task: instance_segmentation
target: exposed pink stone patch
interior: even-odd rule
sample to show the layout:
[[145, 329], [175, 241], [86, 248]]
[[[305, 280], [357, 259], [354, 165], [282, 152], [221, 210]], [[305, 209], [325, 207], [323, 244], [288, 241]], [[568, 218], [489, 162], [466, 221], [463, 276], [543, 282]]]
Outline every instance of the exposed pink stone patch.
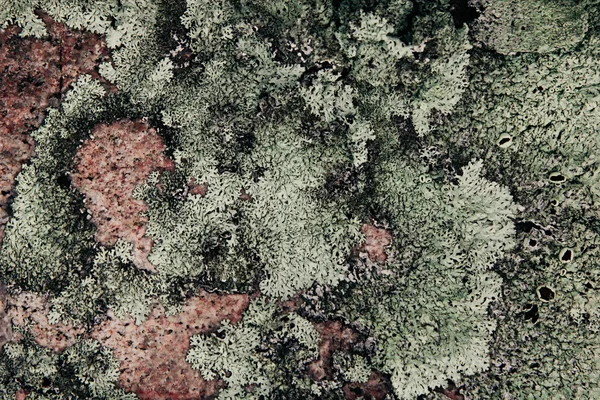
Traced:
[[105, 346], [113, 349], [113, 353], [121, 362], [120, 386], [135, 393], [143, 400], [164, 400], [177, 399], [186, 400], [211, 398], [224, 384], [221, 380], [205, 381], [197, 370], [193, 370], [185, 360], [190, 341], [190, 336], [200, 333], [214, 332], [222, 320], [228, 319], [235, 323], [241, 320], [242, 314], [248, 305], [249, 295], [220, 295], [203, 292], [186, 302], [181, 313], [173, 316], [165, 317], [162, 307], [156, 308], [146, 322], [137, 327], [133, 318], [121, 320], [108, 320], [93, 329], [91, 336], [101, 342]]
[[193, 177], [188, 184], [189, 192], [190, 194], [195, 195], [199, 195], [203, 197], [207, 194], [208, 190], [208, 184], [206, 183], [201, 184], [197, 184], [194, 179]]
[[[14, 325], [23, 326], [28, 322], [31, 322], [30, 329], [35, 341], [41, 346], [52, 349], [54, 351], [59, 353], [76, 342], [78, 336], [85, 332], [83, 328], [74, 328], [73, 326], [60, 323], [53, 325], [49, 323], [47, 316], [49, 312], [50, 308], [46, 297], [36, 294], [28, 292], [23, 292], [13, 296], [9, 296], [7, 300], [8, 306], [6, 312], [7, 319]], [[17, 342], [23, 337], [18, 333], [13, 333], [12, 341]]]
[[27, 398], [28, 394], [28, 392], [24, 390], [20, 390], [16, 393], [15, 400], [24, 400]]
[[345, 385], [343, 389], [346, 400], [358, 400], [362, 399], [383, 400], [389, 397], [392, 391], [388, 381], [378, 372], [373, 372], [366, 383], [350, 383]]
[[[69, 325], [61, 324], [51, 325], [48, 321], [49, 305], [46, 297], [31, 293], [24, 292], [7, 298], [6, 318], [13, 325], [24, 326], [28, 321], [35, 341], [40, 345], [59, 353], [76, 342], [78, 337], [90, 337], [97, 340], [105, 346], [112, 349], [114, 356], [121, 362], [119, 385], [128, 391], [134, 391], [141, 400], [188, 400], [213, 398], [224, 385], [223, 380], [207, 381], [203, 380], [198, 370], [193, 370], [185, 360], [189, 346], [190, 336], [200, 333], [209, 333], [217, 330], [222, 320], [227, 319], [234, 323], [239, 322], [250, 301], [250, 296], [241, 294], [231, 295], [210, 294], [203, 291], [196, 296], [187, 300], [181, 313], [166, 318], [163, 307], [158, 307], [153, 310], [147, 321], [138, 326], [134, 318], [118, 319], [108, 319], [87, 333], [83, 327], [75, 328]], [[9, 341], [18, 342], [22, 338], [20, 334], [14, 333]], [[28, 395], [23, 391], [22, 396]]]
[[0, 244], [3, 240], [5, 225], [9, 220], [8, 207], [15, 194], [14, 190], [15, 178], [21, 170], [21, 166], [34, 155], [34, 140], [27, 134], [42, 124], [48, 106], [58, 106], [65, 92], [80, 73], [86, 73], [101, 80], [108, 89], [115, 89], [98, 75], [94, 68], [100, 63], [109, 60], [108, 51], [104, 40], [95, 34], [67, 29], [65, 25], [52, 21], [47, 15], [40, 14], [48, 29], [49, 37], [44, 39], [26, 38], [19, 37], [20, 28], [13, 26], [0, 30], [0, 227]]
[[12, 326], [10, 318], [6, 313], [7, 304], [8, 300], [6, 288], [2, 282], [0, 282], [0, 348], [6, 343], [12, 340], [13, 337]]
[[254, 201], [253, 197], [250, 194], [246, 193], [245, 189], [243, 187], [240, 192], [240, 194], [239, 198], [244, 201], [250, 201], [250, 202]]
[[139, 121], [120, 121], [109, 124], [100, 124], [94, 128], [91, 138], [86, 140], [77, 152], [72, 182], [85, 196], [85, 203], [97, 228], [96, 241], [106, 245], [114, 245], [119, 237], [134, 245], [134, 263], [138, 268], [155, 271], [155, 267], [147, 259], [153, 245], [152, 238], [145, 236], [147, 217], [139, 215], [148, 209], [144, 202], [133, 198], [133, 191], [136, 186], [144, 182], [151, 172], [161, 170], [174, 170], [174, 163], [163, 154], [165, 146], [159, 135], [146, 122]]
[[444, 388], [440, 387], [434, 389], [435, 392], [443, 394], [445, 396], [451, 400], [463, 400], [465, 399], [464, 395], [460, 393], [461, 389], [461, 388], [457, 387], [453, 382], [450, 382], [448, 386]]
[[370, 224], [363, 224], [360, 231], [365, 235], [366, 241], [360, 246], [359, 250], [367, 253], [370, 260], [377, 263], [384, 263], [387, 259], [388, 255], [384, 249], [391, 244], [392, 237], [390, 232], [383, 228], [379, 228]]
[[327, 321], [320, 323], [314, 323], [315, 328], [322, 338], [319, 345], [319, 358], [309, 364], [308, 372], [311, 379], [315, 381], [319, 381], [331, 379], [332, 375], [332, 356], [334, 352], [339, 350], [344, 351], [348, 351], [357, 343], [359, 338], [357, 333], [349, 327], [345, 326], [339, 321]]

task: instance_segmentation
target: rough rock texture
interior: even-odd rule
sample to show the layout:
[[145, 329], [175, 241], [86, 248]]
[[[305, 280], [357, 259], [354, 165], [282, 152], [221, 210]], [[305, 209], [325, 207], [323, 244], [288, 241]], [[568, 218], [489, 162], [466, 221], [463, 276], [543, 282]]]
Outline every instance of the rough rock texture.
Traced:
[[9, 317], [6, 312], [8, 298], [6, 288], [0, 281], [0, 348], [6, 343], [13, 339], [12, 325]]
[[[75, 343], [77, 336], [84, 333], [84, 328], [75, 328], [70, 325], [66, 325], [61, 323], [53, 325], [49, 323], [47, 316], [50, 309], [47, 298], [33, 293], [26, 292], [22, 292], [13, 296], [9, 296], [7, 300], [8, 306], [6, 314], [9, 320], [14, 325], [24, 326], [27, 322], [31, 323], [30, 328], [36, 342], [43, 347], [49, 348], [57, 352], [61, 352], [67, 347]], [[14, 333], [12, 340], [19, 341], [22, 336], [18, 333]]]
[[345, 326], [339, 321], [327, 321], [322, 323], [314, 323], [315, 328], [321, 336], [321, 341], [319, 345], [319, 358], [311, 363], [308, 369], [310, 378], [316, 381], [320, 381], [332, 378], [332, 355], [336, 350], [348, 351], [359, 341], [359, 337], [357, 333], [349, 327]]
[[359, 247], [359, 251], [367, 253], [368, 257], [372, 262], [379, 263], [384, 263], [387, 259], [388, 255], [386, 253], [385, 248], [391, 244], [392, 237], [390, 232], [383, 228], [379, 228], [371, 224], [362, 224], [361, 231], [366, 237], [366, 242]]
[[354, 383], [346, 384], [343, 389], [346, 400], [358, 400], [363, 399], [378, 400], [382, 400], [386, 399], [386, 396], [392, 393], [392, 389], [390, 383], [380, 374], [376, 372], [373, 372], [366, 383]]
[[433, 391], [440, 393], [447, 397], [451, 400], [465, 400], [465, 399], [464, 395], [460, 393], [461, 388], [457, 387], [456, 386], [453, 382], [450, 382], [447, 388], [437, 388]]
[[[198, 296], [188, 299], [181, 313], [173, 316], [166, 317], [162, 308], [155, 308], [147, 321], [138, 326], [133, 318], [121, 319], [108, 319], [88, 332], [81, 327], [77, 328], [62, 324], [50, 325], [47, 319], [49, 305], [45, 297], [24, 292], [14, 296], [8, 296], [6, 316], [9, 324], [23, 326], [29, 322], [31, 331], [36, 342], [40, 345], [58, 352], [75, 343], [77, 337], [90, 337], [99, 341], [105, 346], [112, 349], [114, 355], [121, 363], [120, 386], [137, 394], [140, 399], [157, 400], [211, 399], [223, 385], [222, 380], [204, 381], [198, 371], [192, 370], [185, 360], [189, 345], [189, 337], [195, 334], [212, 332], [216, 330], [223, 319], [228, 319], [234, 323], [240, 321], [249, 301], [249, 295], [220, 295], [201, 292]], [[21, 335], [15, 332], [10, 339], [15, 342], [21, 340]]]
[[24, 400], [27, 398], [28, 394], [28, 392], [24, 390], [21, 390], [16, 393], [15, 400]]
[[214, 332], [223, 319], [228, 319], [235, 323], [241, 320], [242, 314], [248, 306], [249, 300], [248, 295], [222, 295], [203, 293], [186, 301], [181, 313], [167, 318], [161, 308], [156, 308], [146, 322], [139, 326], [135, 325], [134, 318], [122, 320], [107, 320], [92, 331], [91, 336], [113, 350], [114, 355], [121, 361], [121, 372], [119, 384], [127, 390], [135, 392], [142, 400], [162, 400], [205, 399], [211, 398], [222, 385], [222, 381], [204, 381], [199, 371], [193, 370], [185, 360], [189, 345], [190, 336], [200, 333]]
[[[40, 14], [47, 26], [49, 37], [45, 39], [22, 38], [18, 36], [20, 28], [13, 26], [0, 30], [0, 244], [4, 235], [5, 226], [9, 218], [9, 204], [15, 194], [13, 190], [16, 176], [21, 171], [21, 165], [34, 155], [34, 141], [27, 133], [40, 126], [43, 121], [45, 111], [48, 106], [57, 107], [70, 84], [74, 82], [79, 74], [85, 73], [100, 79], [95, 69], [97, 65], [109, 59], [107, 46], [100, 36], [85, 32], [69, 30], [63, 25], [52, 21], [49, 17]], [[101, 79], [108, 88], [111, 87]]]
[[[333, 371], [333, 361], [332, 357], [335, 351], [349, 351], [363, 340], [358, 333], [350, 327], [345, 325], [339, 321], [326, 321], [320, 323], [312, 322], [321, 338], [319, 346], [319, 358], [312, 362], [308, 366], [308, 376], [314, 381], [319, 382], [332, 379]], [[343, 386], [344, 397], [349, 400], [369, 399], [370, 400], [384, 400], [388, 394], [390, 396], [393, 391], [390, 381], [378, 372], [373, 372], [366, 383], [349, 383]], [[302, 305], [303, 301], [301, 297], [302, 292], [299, 292], [289, 300], [283, 302], [279, 302], [279, 306], [286, 311], [294, 311], [299, 309]]]
[[104, 245], [114, 245], [119, 238], [134, 244], [134, 263], [138, 268], [155, 271], [155, 267], [146, 259], [152, 248], [152, 238], [145, 236], [147, 218], [139, 215], [148, 209], [144, 202], [133, 198], [133, 191], [136, 186], [144, 182], [151, 172], [159, 170], [174, 170], [174, 163], [163, 154], [165, 146], [159, 135], [147, 123], [140, 121], [120, 121], [109, 124], [100, 124], [94, 128], [91, 138], [85, 141], [79, 149], [75, 158], [75, 170], [71, 177], [74, 185], [86, 196], [85, 204], [92, 216], [93, 221], [97, 227], [96, 240]]
[[201, 184], [197, 184], [194, 179], [193, 177], [188, 184], [189, 192], [190, 194], [195, 195], [199, 195], [202, 197], [204, 197], [208, 191], [208, 184], [205, 183]]
[[250, 194], [246, 193], [245, 189], [243, 188], [242, 187], [239, 198], [244, 201], [250, 201], [250, 202], [254, 201], [253, 197]]
[[[25, 292], [4, 298], [0, 289], [0, 342], [20, 339], [20, 334], [12, 332], [11, 325], [23, 325], [28, 321], [37, 343], [58, 352], [75, 343], [77, 336], [91, 336], [110, 348], [121, 362], [120, 385], [143, 399], [205, 399], [214, 397], [223, 381], [206, 382], [185, 361], [190, 335], [214, 331], [224, 318], [235, 322], [240, 320], [249, 300], [245, 295], [222, 296], [204, 293], [187, 301], [181, 314], [165, 317], [163, 309], [157, 308], [145, 323], [137, 327], [133, 318], [123, 320], [109, 319], [88, 333], [83, 329], [61, 324], [50, 325], [47, 318], [49, 306], [45, 297]], [[0, 243], [9, 214], [8, 209], [13, 193], [14, 180], [24, 162], [34, 155], [34, 142], [27, 133], [41, 125], [47, 106], [57, 107], [65, 93], [80, 73], [87, 73], [103, 81], [109, 90], [115, 90], [101, 79], [95, 70], [98, 64], [109, 59], [104, 41], [97, 35], [70, 30], [42, 15], [48, 27], [49, 39], [25, 39], [18, 37], [19, 29], [14, 26], [0, 32], [0, 183]], [[153, 242], [145, 234], [145, 219], [138, 214], [146, 209], [146, 205], [132, 198], [133, 188], [146, 179], [152, 171], [174, 169], [173, 163], [164, 156], [165, 146], [154, 130], [142, 121], [121, 121], [110, 125], [102, 124], [94, 130], [92, 138], [83, 143], [77, 155], [72, 181], [86, 197], [86, 204], [98, 229], [97, 240], [111, 246], [119, 237], [134, 244], [135, 263], [138, 267], [153, 270], [147, 258]], [[322, 339], [319, 347], [320, 357], [310, 365], [309, 372], [315, 381], [327, 380], [332, 374], [332, 354], [337, 350], [349, 351], [358, 341], [358, 334], [337, 320], [314, 324]], [[389, 231], [365, 223], [362, 228], [367, 241], [359, 247], [372, 262], [383, 263], [388, 258], [384, 248], [392, 243]], [[389, 391], [389, 384], [380, 374], [374, 373], [366, 384], [347, 384], [344, 389], [347, 398], [384, 398]], [[199, 184], [193, 181], [188, 184], [190, 194], [204, 196], [209, 188], [205, 183]], [[253, 201], [243, 188], [239, 196], [242, 200]], [[27, 392], [21, 391], [16, 398], [26, 398]]]

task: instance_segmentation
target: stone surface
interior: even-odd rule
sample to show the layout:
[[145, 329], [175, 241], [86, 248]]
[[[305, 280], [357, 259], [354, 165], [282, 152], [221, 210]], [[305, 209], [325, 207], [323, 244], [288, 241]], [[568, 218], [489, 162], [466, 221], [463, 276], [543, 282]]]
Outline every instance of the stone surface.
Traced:
[[146, 259], [152, 248], [152, 239], [145, 235], [146, 229], [147, 217], [140, 216], [140, 212], [147, 211], [145, 202], [133, 198], [133, 192], [136, 186], [144, 182], [152, 171], [174, 170], [174, 163], [164, 155], [165, 145], [156, 131], [143, 121], [119, 121], [111, 124], [100, 124], [93, 129], [92, 136], [81, 145], [75, 158], [75, 168], [71, 176], [73, 184], [85, 195], [85, 206], [91, 214], [92, 220], [97, 227], [96, 240], [105, 245], [114, 245], [119, 237], [133, 244], [134, 264], [139, 268], [155, 272], [155, 267]]
[[348, 351], [358, 342], [359, 338], [358, 334], [351, 328], [343, 325], [340, 321], [328, 321], [320, 323], [314, 323], [315, 328], [322, 338], [319, 345], [319, 358], [311, 363], [308, 369], [310, 378], [316, 381], [320, 381], [332, 378], [332, 357], [334, 352], [339, 350], [344, 351]]
[[[138, 327], [133, 318], [122, 319], [111, 318], [87, 331], [83, 328], [60, 324], [52, 326], [48, 321], [49, 306], [46, 297], [23, 292], [8, 297], [0, 285], [0, 345], [7, 341], [19, 341], [20, 335], [12, 332], [12, 325], [31, 323], [31, 331], [37, 343], [58, 353], [74, 343], [78, 337], [92, 337], [111, 349], [121, 363], [120, 386], [137, 394], [140, 399], [156, 400], [179, 399], [213, 399], [224, 384], [221, 380], [207, 382], [185, 362], [191, 335], [215, 331], [224, 318], [238, 323], [250, 299], [245, 295], [217, 295], [203, 292], [187, 301], [181, 313], [167, 317], [162, 308], [154, 309], [148, 320]], [[57, 107], [71, 84], [83, 72], [100, 79], [95, 69], [99, 63], [109, 60], [108, 50], [100, 36], [70, 30], [41, 14], [48, 27], [49, 37], [45, 39], [25, 39], [18, 37], [18, 27], [0, 29], [0, 201], [0, 244], [2, 239], [4, 226], [8, 220], [15, 178], [25, 162], [34, 155], [34, 143], [28, 133], [42, 124], [47, 106]], [[152, 246], [152, 239], [145, 236], [146, 219], [138, 214], [146, 210], [146, 204], [132, 198], [133, 189], [145, 180], [152, 171], [172, 170], [175, 166], [164, 154], [165, 146], [155, 130], [143, 121], [121, 121], [110, 124], [97, 125], [90, 138], [80, 145], [71, 182], [86, 196], [85, 203], [98, 230], [96, 239], [106, 245], [112, 245], [121, 238], [134, 244], [135, 266], [154, 271], [147, 258]], [[319, 358], [309, 365], [309, 374], [316, 382], [332, 378], [332, 355], [337, 350], [348, 351], [360, 341], [357, 332], [337, 321], [328, 321], [314, 324], [320, 335]], [[366, 254], [373, 263], [384, 263], [387, 259], [386, 249], [391, 243], [391, 233], [368, 222], [361, 227], [366, 240], [358, 249]], [[347, 399], [369, 398], [382, 399], [391, 391], [389, 383], [382, 375], [374, 372], [365, 384], [350, 383], [343, 387]], [[207, 184], [190, 181], [188, 185], [189, 194], [205, 196], [209, 188]], [[239, 199], [252, 202], [252, 198], [242, 188]], [[282, 308], [295, 309], [299, 304], [288, 302]], [[28, 392], [20, 391], [16, 398], [25, 399]], [[101, 79], [109, 91], [116, 89]]]
[[450, 382], [447, 387], [443, 388], [440, 387], [433, 390], [436, 392], [442, 394], [451, 400], [465, 400], [465, 399], [464, 395], [460, 393], [461, 389], [461, 388], [457, 387], [453, 382]]
[[387, 259], [388, 256], [385, 249], [392, 243], [392, 237], [390, 231], [383, 228], [379, 228], [371, 224], [363, 224], [360, 231], [365, 235], [366, 239], [365, 243], [363, 243], [359, 249], [359, 251], [367, 253], [370, 260], [376, 263], [384, 263]]
[[203, 292], [187, 301], [181, 313], [167, 318], [161, 308], [156, 308], [146, 322], [137, 327], [133, 318], [122, 320], [107, 320], [92, 331], [91, 336], [113, 350], [113, 354], [121, 361], [121, 373], [119, 383], [126, 390], [135, 392], [141, 400], [176, 400], [208, 399], [213, 397], [219, 388], [224, 384], [221, 380], [205, 381], [197, 370], [193, 370], [185, 360], [191, 336], [196, 334], [214, 332], [223, 319], [228, 319], [233, 323], [240, 321], [249, 301], [248, 295], [218, 295]]
[[205, 196], [209, 189], [208, 184], [205, 183], [201, 184], [197, 184], [193, 178], [192, 178], [188, 184], [189, 194], [195, 195], [199, 195], [203, 198]]
[[[24, 326], [31, 322], [30, 329], [35, 341], [41, 346], [52, 349], [54, 351], [59, 353], [69, 346], [75, 343], [78, 335], [84, 334], [85, 330], [81, 327], [77, 328], [62, 323], [51, 325], [47, 318], [50, 308], [46, 297], [29, 292], [22, 292], [7, 298], [8, 307], [6, 314], [12, 325]], [[15, 333], [12, 339], [16, 342], [21, 339], [20, 333]]]
[[[249, 302], [249, 295], [220, 295], [203, 292], [187, 300], [179, 314], [166, 317], [161, 307], [155, 308], [147, 320], [138, 326], [133, 318], [118, 319], [110, 318], [88, 331], [83, 328], [61, 324], [51, 325], [48, 321], [49, 304], [46, 297], [24, 292], [17, 295], [7, 297], [7, 308], [6, 315], [9, 325], [25, 326], [28, 322], [35, 341], [40, 345], [59, 353], [76, 342], [77, 338], [91, 337], [112, 350], [114, 356], [121, 362], [119, 385], [128, 391], [135, 392], [141, 400], [188, 400], [211, 399], [224, 384], [221, 380], [205, 381], [198, 371], [192, 369], [185, 359], [189, 346], [190, 336], [200, 333], [216, 332], [222, 320], [227, 319], [234, 323], [239, 322]], [[20, 341], [21, 335], [17, 333], [11, 336], [10, 341]], [[22, 391], [21, 396], [25, 399], [26, 393]]]
[[[49, 37], [45, 39], [25, 38], [19, 37], [20, 28], [13, 26], [0, 30], [0, 244], [4, 236], [4, 230], [10, 216], [9, 205], [15, 194], [14, 190], [15, 178], [21, 170], [21, 166], [34, 155], [34, 142], [28, 133], [40, 126], [43, 121], [47, 107], [57, 107], [71, 84], [75, 81], [79, 74], [84, 73], [100, 79], [95, 69], [98, 64], [109, 60], [108, 50], [104, 41], [100, 36], [85, 32], [70, 30], [63, 25], [52, 21], [48, 16], [40, 14], [47, 26]], [[107, 88], [112, 89], [105, 80], [101, 80]]]
[[0, 348], [6, 343], [12, 340], [13, 337], [12, 326], [9, 315], [7, 315], [6, 311], [8, 298], [6, 288], [2, 282], [0, 282]]
[[346, 400], [358, 400], [362, 399], [379, 400], [383, 400], [392, 393], [392, 389], [390, 383], [380, 374], [376, 372], [373, 372], [366, 383], [350, 383], [345, 385], [343, 389]]

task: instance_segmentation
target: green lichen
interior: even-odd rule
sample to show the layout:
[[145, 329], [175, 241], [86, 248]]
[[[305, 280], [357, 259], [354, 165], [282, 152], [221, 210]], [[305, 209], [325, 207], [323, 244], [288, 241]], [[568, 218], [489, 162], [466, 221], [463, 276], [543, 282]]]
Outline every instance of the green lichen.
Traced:
[[476, 0], [472, 3], [482, 10], [483, 16], [478, 20], [475, 37], [488, 47], [502, 54], [512, 54], [520, 52], [531, 52], [546, 53], [562, 49], [570, 49], [577, 45], [583, 38], [588, 28], [588, 15], [585, 8], [594, 6], [595, 1], [588, 1], [574, 2], [566, 0]]
[[[100, 65], [99, 73], [117, 87], [118, 94], [107, 94], [97, 81], [81, 75], [59, 108], [50, 108], [44, 124], [33, 133], [37, 154], [18, 176], [12, 214], [0, 252], [0, 277], [10, 285], [51, 295], [50, 321], [91, 325], [108, 310], [118, 317], [133, 315], [140, 324], [158, 302], [175, 314], [186, 297], [203, 287], [228, 292], [261, 293], [237, 325], [225, 321], [216, 333], [193, 336], [187, 361], [207, 379], [222, 378], [227, 384], [219, 398], [340, 398], [346, 382], [364, 383], [373, 371], [380, 371], [398, 399], [433, 396], [432, 390], [452, 380], [473, 398], [558, 399], [598, 397], [599, 284], [596, 276], [600, 179], [598, 131], [599, 33], [597, 2], [482, 0], [468, 2], [481, 14], [460, 27], [456, 1], [392, 0], [373, 2], [364, 0], [208, 1], [38, 1], [2, 3], [0, 21], [22, 26], [21, 36], [45, 36], [38, 9], [71, 27], [105, 35], [113, 62]], [[144, 116], [164, 136], [175, 171], [153, 174], [135, 190], [135, 197], [148, 205], [146, 234], [154, 241], [149, 261], [157, 267], [155, 274], [133, 268], [130, 242], [103, 247], [93, 242], [94, 226], [86, 219], [81, 195], [69, 185], [68, 175], [78, 145], [97, 123]], [[13, 378], [40, 397], [49, 396], [45, 379], [62, 394], [104, 398], [124, 395], [114, 389], [116, 364], [96, 342], [81, 341], [58, 356], [27, 341], [6, 345], [0, 374], [7, 396], [19, 389]], [[316, 358], [319, 339], [312, 322], [338, 318], [369, 339], [348, 353], [334, 354], [332, 378], [313, 383], [307, 376], [307, 364]], [[358, 232], [368, 217], [384, 223], [393, 236], [386, 263], [362, 262], [353, 250], [364, 239]], [[276, 303], [300, 295], [305, 305], [286, 313]], [[205, 185], [206, 193], [189, 193], [190, 182]]]
[[517, 393], [519, 398], [574, 398], [591, 399], [598, 396], [597, 358], [598, 324], [594, 307], [598, 284], [596, 275], [597, 221], [597, 176], [598, 144], [596, 128], [598, 113], [596, 109], [598, 66], [596, 60], [598, 45], [597, 16], [591, 20], [590, 31], [577, 49], [541, 55], [521, 55], [503, 59], [482, 53], [473, 64], [472, 83], [459, 111], [444, 125], [443, 136], [454, 154], [458, 151], [477, 157], [485, 155], [487, 162], [497, 179], [510, 187], [520, 205], [517, 217], [521, 225], [516, 238], [522, 244], [508, 262], [501, 264], [499, 270], [505, 277], [504, 289], [505, 299], [495, 310], [500, 322], [492, 350], [490, 371], [469, 381], [467, 390], [475, 397], [500, 398]]
[[0, 395], [4, 399], [13, 399], [18, 390], [25, 390], [29, 392], [27, 398], [40, 399], [88, 398], [112, 400], [133, 400], [138, 397], [127, 393], [116, 386], [119, 373], [119, 362], [112, 355], [111, 351], [93, 340], [82, 340], [69, 347], [60, 355], [38, 345], [28, 337], [19, 343], [9, 343], [3, 347], [0, 365]]
[[213, 380], [219, 375], [227, 384], [227, 388], [219, 393], [218, 399], [259, 399], [272, 396], [281, 391], [289, 390], [288, 386], [292, 385], [309, 392], [309, 383], [305, 380], [298, 381], [295, 377], [300, 375], [299, 367], [318, 357], [319, 334], [309, 321], [294, 313], [280, 314], [276, 305], [259, 300], [252, 303], [244, 315], [244, 320], [234, 326], [225, 320], [216, 334], [207, 335], [196, 335], [191, 338], [189, 351], [186, 358], [193, 368], [200, 370], [204, 379]]

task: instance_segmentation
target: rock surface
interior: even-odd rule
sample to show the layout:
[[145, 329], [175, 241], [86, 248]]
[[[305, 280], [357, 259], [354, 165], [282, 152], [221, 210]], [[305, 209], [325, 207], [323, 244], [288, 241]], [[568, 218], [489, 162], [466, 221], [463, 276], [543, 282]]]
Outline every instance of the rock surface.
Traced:
[[[18, 36], [20, 29], [14, 25], [0, 31], [0, 228], [0, 244], [3, 238], [5, 226], [10, 216], [9, 205], [15, 194], [14, 190], [15, 178], [21, 170], [21, 166], [34, 155], [34, 142], [28, 133], [42, 125], [47, 107], [58, 107], [65, 93], [80, 74], [84, 73], [100, 79], [95, 69], [101, 63], [109, 60], [109, 54], [105, 42], [100, 36], [85, 32], [70, 30], [46, 16], [39, 14], [46, 24], [49, 35], [47, 39], [25, 38]], [[108, 88], [108, 83], [101, 79]]]
[[241, 320], [243, 311], [247, 308], [249, 300], [248, 295], [227, 295], [221, 296], [203, 292], [187, 301], [181, 313], [167, 318], [161, 308], [156, 308], [148, 319], [139, 326], [135, 325], [135, 319], [131, 318], [123, 320], [107, 320], [92, 331], [91, 337], [98, 340], [105, 346], [113, 349], [113, 353], [121, 362], [121, 372], [119, 384], [127, 390], [135, 392], [141, 400], [208, 399], [215, 395], [216, 391], [223, 386], [223, 381], [205, 381], [198, 370], [193, 370], [185, 360], [190, 341], [190, 336], [200, 333], [214, 332], [222, 320], [227, 319], [234, 323]]
[[379, 228], [371, 224], [363, 224], [360, 231], [365, 235], [366, 239], [365, 243], [363, 243], [359, 249], [359, 251], [367, 253], [370, 261], [377, 263], [384, 263], [388, 257], [385, 248], [391, 245], [392, 239], [391, 232], [383, 228]]
[[144, 182], [153, 170], [174, 170], [174, 163], [164, 155], [165, 145], [156, 131], [143, 121], [119, 121], [111, 124], [100, 124], [93, 129], [91, 138], [86, 140], [78, 150], [75, 160], [75, 170], [71, 176], [73, 184], [85, 195], [85, 204], [97, 228], [96, 240], [105, 245], [114, 245], [119, 237], [133, 244], [134, 264], [141, 269], [155, 271], [155, 267], [147, 259], [152, 247], [152, 239], [145, 235], [147, 218], [139, 214], [148, 209], [144, 201], [133, 199], [133, 192], [136, 186]]

